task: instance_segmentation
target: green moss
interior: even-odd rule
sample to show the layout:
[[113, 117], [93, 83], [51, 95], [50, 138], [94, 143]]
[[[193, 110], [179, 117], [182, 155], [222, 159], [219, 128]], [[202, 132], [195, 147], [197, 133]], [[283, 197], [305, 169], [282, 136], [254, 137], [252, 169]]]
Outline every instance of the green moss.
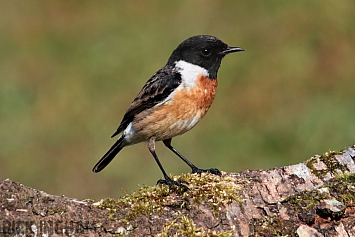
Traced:
[[[336, 155], [341, 155], [342, 153], [343, 152], [334, 151], [330, 151], [320, 155], [316, 155], [310, 158], [306, 163], [307, 167], [311, 170], [314, 175], [321, 179], [325, 177], [328, 173], [335, 175], [339, 173], [336, 171], [343, 171], [341, 172], [347, 171], [347, 168], [339, 163], [335, 158]], [[326, 165], [326, 169], [320, 169], [320, 170], [315, 168], [314, 165], [321, 162], [322, 162]]]
[[180, 213], [180, 218], [171, 222], [167, 225], [163, 229], [162, 233], [156, 235], [156, 237], [166, 237], [171, 236], [171, 232], [170, 234], [171, 229], [174, 229], [174, 236], [195, 236], [208, 237], [212, 236], [213, 237], [229, 237], [233, 235], [234, 234], [234, 230], [223, 231], [221, 232], [210, 231], [210, 230], [206, 231], [202, 228], [197, 228], [194, 222], [190, 219]]
[[139, 190], [126, 195], [119, 199], [115, 199], [109, 198], [102, 200], [98, 206], [99, 208], [108, 210], [110, 214], [110, 219], [113, 220], [117, 219], [116, 214], [117, 210], [123, 210], [126, 208], [130, 210], [126, 217], [124, 221], [129, 221], [135, 217], [143, 214], [148, 215], [152, 214], [154, 212], [159, 212], [164, 204], [165, 198], [169, 193], [169, 188], [164, 186], [157, 186], [153, 187], [145, 186], [141, 186]]
[[[149, 215], [161, 212], [163, 207], [166, 206], [177, 205], [181, 207], [192, 201], [193, 204], [207, 204], [213, 210], [214, 214], [218, 213], [219, 209], [225, 205], [234, 201], [241, 203], [243, 202], [238, 197], [239, 187], [238, 183], [248, 182], [244, 180], [239, 180], [230, 176], [222, 177], [205, 173], [200, 174], [184, 174], [180, 176], [172, 176], [171, 178], [175, 180], [183, 179], [188, 183], [189, 190], [185, 192], [181, 190], [170, 190], [168, 186], [164, 185], [152, 186], [143, 186], [139, 188], [139, 190], [126, 195], [119, 199], [103, 199], [98, 205], [98, 207], [109, 211], [111, 220], [116, 220], [116, 211], [125, 209], [129, 210], [124, 221], [128, 221], [140, 215]], [[178, 193], [174, 197], [170, 195], [173, 192]]]
[[[328, 188], [330, 195], [334, 196], [337, 200], [349, 207], [355, 206], [355, 188], [354, 184], [355, 180], [355, 174], [349, 172], [346, 166], [340, 164], [335, 158], [336, 155], [341, 155], [342, 152], [333, 151], [329, 151], [320, 156], [316, 155], [307, 161], [307, 167], [311, 169], [313, 174], [322, 179], [329, 173], [335, 177], [329, 181], [323, 184], [322, 188]], [[322, 162], [328, 167], [323, 170], [319, 170], [315, 169], [314, 164], [319, 163], [317, 162]], [[315, 202], [323, 197], [315, 198]]]
[[309, 209], [314, 208], [320, 203], [320, 201], [329, 197], [329, 194], [325, 192], [320, 192], [317, 190], [305, 190], [305, 191], [292, 195], [291, 195], [285, 199], [282, 203], [285, 204], [291, 205], [295, 213], [299, 213]]
[[274, 216], [270, 217], [257, 219], [253, 219], [254, 234], [253, 232], [252, 235], [253, 236], [257, 237], [262, 236], [297, 236], [295, 233], [295, 224], [290, 221], [283, 220], [278, 216]]
[[99, 203], [98, 208], [105, 209], [108, 211], [109, 215], [109, 219], [112, 220], [117, 220], [116, 216], [115, 216], [117, 209], [121, 205], [118, 202], [118, 200], [110, 198], [108, 198], [101, 200]]
[[178, 177], [186, 181], [190, 184], [189, 188], [192, 189], [188, 192], [183, 193], [183, 199], [192, 198], [193, 203], [198, 204], [204, 203], [208, 205], [212, 208], [214, 214], [216, 215], [221, 207], [232, 202], [237, 202], [241, 204], [243, 201], [239, 198], [238, 193], [240, 188], [238, 184], [245, 183], [249, 181], [243, 180], [238, 180], [235, 178], [229, 176], [223, 177], [207, 174], [209, 173], [202, 173], [201, 175], [197, 174], [184, 174]]
[[328, 188], [329, 190], [330, 195], [334, 196], [335, 199], [343, 203], [345, 206], [350, 207], [354, 207], [355, 205], [355, 175], [354, 173], [351, 173], [347, 174], [341, 174], [337, 176], [333, 179], [325, 184], [324, 187]]

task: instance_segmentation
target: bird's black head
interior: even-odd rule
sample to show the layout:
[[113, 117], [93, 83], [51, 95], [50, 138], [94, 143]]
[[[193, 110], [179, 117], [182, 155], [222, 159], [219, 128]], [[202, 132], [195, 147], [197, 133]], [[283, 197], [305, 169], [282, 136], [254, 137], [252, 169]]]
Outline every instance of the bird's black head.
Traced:
[[231, 47], [226, 44], [222, 41], [216, 37], [208, 35], [197, 35], [189, 38], [182, 42], [173, 52], [168, 61], [167, 65], [172, 65], [177, 62], [181, 60], [202, 67], [208, 71], [211, 79], [217, 78], [217, 73], [221, 63], [221, 61], [225, 55], [234, 52], [243, 51], [244, 49], [237, 47]]

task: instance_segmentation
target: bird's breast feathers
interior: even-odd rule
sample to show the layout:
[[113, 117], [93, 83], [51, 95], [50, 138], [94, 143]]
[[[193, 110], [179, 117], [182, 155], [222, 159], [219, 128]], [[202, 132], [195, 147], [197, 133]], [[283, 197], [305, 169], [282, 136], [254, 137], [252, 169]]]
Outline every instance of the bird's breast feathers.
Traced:
[[163, 101], [153, 107], [142, 112], [136, 115], [131, 125], [125, 132], [125, 135], [132, 138], [132, 143], [135, 137], [140, 137], [140, 139], [147, 139], [153, 136], [158, 140], [164, 140], [187, 132], [197, 124], [207, 112], [213, 101], [215, 96], [218, 83], [217, 79], [212, 80], [208, 78], [208, 71], [204, 68], [182, 61], [176, 63], [176, 69], [181, 75], [182, 80], [179, 86]]

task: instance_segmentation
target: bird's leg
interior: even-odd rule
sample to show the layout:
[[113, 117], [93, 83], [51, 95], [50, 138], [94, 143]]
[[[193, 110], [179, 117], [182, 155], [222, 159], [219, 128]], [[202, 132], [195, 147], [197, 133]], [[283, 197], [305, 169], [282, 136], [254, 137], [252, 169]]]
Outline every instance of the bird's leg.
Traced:
[[169, 186], [169, 188], [173, 188], [174, 185], [180, 187], [185, 191], [189, 190], [189, 189], [186, 185], [182, 184], [187, 182], [182, 180], [175, 181], [170, 178], [165, 171], [158, 158], [155, 151], [155, 137], [154, 139], [153, 137], [149, 139], [148, 144], [148, 148], [150, 152], [153, 156], [158, 165], [162, 172], [164, 177], [164, 179], [162, 179], [158, 180], [157, 184], [165, 184]]
[[205, 169], [201, 169], [197, 167], [188, 160], [181, 154], [171, 145], [171, 139], [172, 141], [171, 137], [170, 139], [163, 140], [164, 145], [169, 149], [181, 159], [192, 169], [192, 172], [190, 173], [196, 173], [200, 174], [204, 172], [208, 172], [212, 174], [221, 176], [221, 172], [216, 168]]

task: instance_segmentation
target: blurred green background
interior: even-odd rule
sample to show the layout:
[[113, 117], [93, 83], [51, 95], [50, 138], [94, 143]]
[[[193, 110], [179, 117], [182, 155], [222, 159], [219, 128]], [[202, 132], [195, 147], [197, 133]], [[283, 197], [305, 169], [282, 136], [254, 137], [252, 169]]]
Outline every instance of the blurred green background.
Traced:
[[[138, 184], [154, 185], [162, 175], [144, 143], [125, 148], [107, 168], [97, 175], [91, 172], [92, 167], [115, 141], [110, 137], [119, 124], [126, 109], [144, 84], [154, 72], [164, 65], [173, 49], [186, 38], [198, 34], [216, 35], [230, 45], [243, 47], [247, 51], [226, 56], [219, 72], [219, 88], [216, 99], [207, 116], [190, 132], [173, 140], [173, 145], [190, 160], [201, 168], [215, 167], [228, 172], [237, 172], [245, 169], [268, 168], [298, 163], [315, 154], [330, 150], [340, 150], [355, 143], [355, 1], [202, 1], [1, 1], [0, 6], [0, 179], [8, 178], [53, 194], [84, 198], [116, 197], [137, 189]], [[156, 151], [168, 173], [179, 174], [191, 170], [159, 142]]]

